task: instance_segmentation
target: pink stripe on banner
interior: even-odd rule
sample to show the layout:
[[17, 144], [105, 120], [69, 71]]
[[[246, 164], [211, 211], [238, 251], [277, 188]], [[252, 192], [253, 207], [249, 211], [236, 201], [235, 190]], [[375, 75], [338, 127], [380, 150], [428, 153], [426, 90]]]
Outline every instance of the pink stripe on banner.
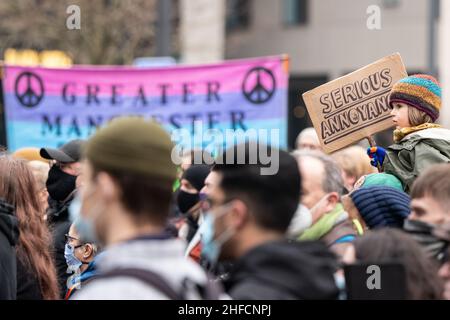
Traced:
[[[4, 79], [4, 92], [9, 93], [15, 93], [16, 77], [23, 72], [30, 71], [40, 77], [45, 86], [45, 96], [60, 96], [64, 85], [68, 85], [66, 94], [81, 96], [86, 96], [89, 90], [98, 90], [97, 97], [111, 96], [112, 89], [122, 96], [135, 96], [140, 90], [144, 90], [146, 96], [159, 96], [164, 89], [167, 96], [175, 96], [182, 95], [187, 89], [191, 95], [204, 95], [211, 91], [219, 90], [221, 94], [241, 92], [244, 82], [246, 90], [254, 87], [259, 75], [259, 82], [264, 86], [270, 87], [271, 83], [275, 78], [277, 90], [287, 88], [287, 77], [284, 68], [279, 68], [284, 58], [277, 56], [271, 57], [228, 61], [224, 63], [194, 66], [181, 66], [165, 68], [147, 69], [115, 66], [99, 67], [76, 66], [69, 69], [41, 68], [35, 68], [12, 66], [7, 66]], [[37, 78], [31, 77], [30, 83], [23, 81], [18, 81], [18, 91], [23, 92], [27, 86], [38, 91], [39, 85]], [[254, 68], [263, 68], [258, 72], [248, 73]], [[220, 82], [220, 89], [216, 86]], [[247, 75], [247, 81], [243, 82]], [[92, 86], [97, 85], [98, 89]]]

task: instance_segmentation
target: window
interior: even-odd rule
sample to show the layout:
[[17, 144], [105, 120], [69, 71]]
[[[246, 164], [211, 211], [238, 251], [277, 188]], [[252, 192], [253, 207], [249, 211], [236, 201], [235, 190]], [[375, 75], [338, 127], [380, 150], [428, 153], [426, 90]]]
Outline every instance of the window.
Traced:
[[251, 0], [226, 0], [226, 27], [227, 31], [232, 31], [244, 29], [248, 28], [250, 24], [250, 14]]
[[307, 23], [308, 9], [308, 0], [283, 0], [283, 23], [286, 25], [303, 25]]

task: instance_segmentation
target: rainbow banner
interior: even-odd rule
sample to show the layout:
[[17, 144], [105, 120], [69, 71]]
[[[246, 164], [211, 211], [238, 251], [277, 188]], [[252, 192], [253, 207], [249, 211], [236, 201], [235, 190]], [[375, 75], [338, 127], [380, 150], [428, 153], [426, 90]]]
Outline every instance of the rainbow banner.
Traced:
[[23, 147], [56, 147], [72, 139], [85, 139], [113, 118], [126, 115], [142, 116], [154, 119], [159, 122], [171, 133], [175, 130], [184, 129], [194, 135], [209, 130], [224, 131], [228, 129], [237, 130], [279, 130], [279, 141], [270, 141], [272, 145], [284, 148], [287, 144], [287, 103], [288, 65], [286, 57], [277, 56], [252, 59], [228, 61], [224, 63], [196, 66], [181, 66], [165, 68], [147, 69], [125, 67], [77, 66], [67, 69], [9, 66], [4, 67], [3, 79], [5, 114], [8, 148], [13, 151]]

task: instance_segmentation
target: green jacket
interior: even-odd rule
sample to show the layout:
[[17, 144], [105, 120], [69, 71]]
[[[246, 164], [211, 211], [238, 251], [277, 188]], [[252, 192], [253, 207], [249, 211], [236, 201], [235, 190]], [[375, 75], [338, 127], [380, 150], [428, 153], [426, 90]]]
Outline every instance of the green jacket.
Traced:
[[408, 135], [399, 142], [388, 147], [386, 151], [386, 156], [383, 165], [384, 172], [394, 175], [402, 182], [405, 192], [409, 193], [415, 179], [426, 169], [432, 165], [439, 163], [450, 163], [450, 130], [442, 128], [431, 128], [415, 132]]

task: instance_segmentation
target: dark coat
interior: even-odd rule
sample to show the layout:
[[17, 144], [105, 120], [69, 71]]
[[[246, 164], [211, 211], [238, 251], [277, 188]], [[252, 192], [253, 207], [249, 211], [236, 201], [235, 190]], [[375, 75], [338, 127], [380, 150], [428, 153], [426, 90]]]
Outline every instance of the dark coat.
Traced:
[[334, 278], [334, 273], [337, 267], [335, 256], [329, 251], [323, 243], [306, 241], [298, 242], [277, 241], [264, 244], [253, 249], [238, 260], [231, 271], [228, 278], [223, 282], [227, 292], [233, 299], [260, 300], [328, 299], [337, 299], [338, 293]]
[[18, 242], [19, 234], [18, 223], [17, 219], [14, 215], [14, 208], [0, 199], [0, 300], [12, 299], [16, 299], [16, 289], [17, 285], [16, 280], [16, 251], [15, 246]]
[[67, 280], [70, 274], [66, 273], [68, 267], [64, 256], [65, 244], [66, 243], [65, 236], [69, 231], [71, 224], [68, 209], [74, 196], [73, 192], [65, 201], [55, 201], [49, 197], [49, 203], [48, 216], [50, 228], [52, 234], [54, 251], [55, 265], [56, 268], [60, 293], [60, 297], [63, 298], [67, 289]]
[[21, 258], [19, 254], [17, 261], [17, 300], [42, 300], [43, 298], [39, 281], [37, 277], [36, 272], [33, 268], [25, 258]]

